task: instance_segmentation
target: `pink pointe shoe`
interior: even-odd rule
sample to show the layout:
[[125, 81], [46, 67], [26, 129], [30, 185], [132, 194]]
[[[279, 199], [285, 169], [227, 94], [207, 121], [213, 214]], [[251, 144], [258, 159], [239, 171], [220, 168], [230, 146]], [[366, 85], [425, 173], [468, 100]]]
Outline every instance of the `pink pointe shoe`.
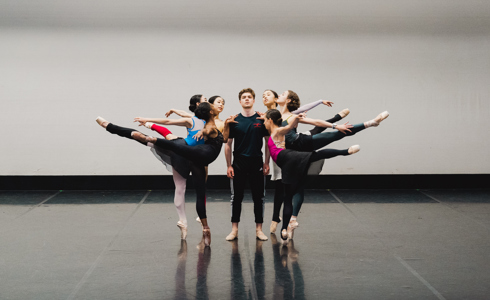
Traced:
[[183, 222], [179, 220], [177, 224], [177, 226], [181, 231], [181, 238], [182, 240], [186, 240], [187, 234], [187, 227]]
[[106, 128], [109, 123], [108, 121], [103, 118], [99, 116], [96, 119], [96, 121], [101, 127]]
[[360, 151], [360, 146], [358, 145], [354, 145], [348, 148], [348, 153], [350, 154], [354, 154]]

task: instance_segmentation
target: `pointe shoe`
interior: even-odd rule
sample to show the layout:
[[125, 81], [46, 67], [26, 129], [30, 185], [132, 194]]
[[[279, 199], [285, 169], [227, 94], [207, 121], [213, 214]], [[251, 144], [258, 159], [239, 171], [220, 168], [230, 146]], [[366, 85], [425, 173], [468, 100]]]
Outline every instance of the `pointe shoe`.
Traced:
[[298, 224], [297, 219], [291, 219], [289, 223], [289, 226], [291, 226], [295, 228], [295, 229], [299, 227], [299, 222]]
[[270, 233], [275, 233], [275, 232], [277, 228], [278, 222], [272, 221], [270, 227]]
[[389, 112], [387, 111], [383, 111], [385, 112], [380, 113], [377, 117], [370, 121], [367, 121], [365, 124], [366, 127], [376, 127], [384, 120], [389, 116]]
[[109, 123], [108, 121], [99, 116], [96, 119], [96, 121], [101, 127], [106, 128]]
[[345, 109], [344, 109], [338, 113], [341, 117], [342, 119], [346, 117], [350, 112], [351, 111], [347, 108]]
[[200, 223], [201, 225], [202, 223], [199, 217], [197, 217], [196, 220], [196, 222]]
[[281, 232], [281, 239], [283, 244], [287, 244], [288, 238], [288, 234], [286, 229], [283, 229]]
[[262, 230], [258, 230], [257, 232], [256, 230], [256, 238], [262, 241], [267, 241], [268, 239], [266, 235], [264, 234]]
[[381, 113], [374, 119], [374, 121], [379, 124], [378, 125], [389, 116], [389, 112], [387, 111], [385, 111]]
[[349, 154], [353, 154], [359, 152], [360, 150], [360, 146], [358, 145], [354, 145], [348, 148], [348, 152]]
[[203, 230], [203, 237], [205, 246], [210, 246], [211, 240], [211, 236], [210, 229], [208, 228], [204, 229]]
[[238, 231], [234, 232], [233, 230], [225, 239], [228, 241], [232, 241], [236, 239], [237, 239], [238, 235]]
[[187, 227], [183, 222], [179, 220], [177, 224], [178, 228], [179, 227], [181, 231], [181, 239], [184, 240], [186, 239], [187, 235]]
[[[299, 225], [295, 220], [292, 224], [291, 221], [287, 228], [287, 233], [288, 239], [293, 239], [294, 235], [294, 231]], [[296, 226], [294, 225], [295, 223], [296, 225]]]

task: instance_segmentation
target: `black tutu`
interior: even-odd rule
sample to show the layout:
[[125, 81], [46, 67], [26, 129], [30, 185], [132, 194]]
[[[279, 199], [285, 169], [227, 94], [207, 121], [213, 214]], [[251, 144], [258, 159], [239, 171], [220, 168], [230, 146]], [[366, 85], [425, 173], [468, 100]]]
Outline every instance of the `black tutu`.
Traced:
[[[191, 162], [187, 159], [181, 156], [170, 150], [165, 149], [154, 145], [151, 148], [152, 153], [166, 166], [168, 171], [172, 173], [172, 168], [176, 170], [183, 178], [188, 179], [191, 171]], [[187, 145], [184, 139], [180, 138], [171, 141], [174, 143], [179, 143], [183, 145]]]
[[310, 165], [310, 161], [312, 153], [310, 152], [297, 151], [289, 149], [284, 149], [278, 154], [276, 164], [281, 168], [282, 176], [282, 182], [286, 184], [294, 184], [304, 179], [307, 174], [308, 169]]
[[290, 149], [298, 151], [304, 151], [309, 152], [314, 151], [313, 143], [313, 139], [311, 135], [307, 135], [302, 133], [297, 133], [299, 134], [290, 135], [286, 135], [286, 149]]

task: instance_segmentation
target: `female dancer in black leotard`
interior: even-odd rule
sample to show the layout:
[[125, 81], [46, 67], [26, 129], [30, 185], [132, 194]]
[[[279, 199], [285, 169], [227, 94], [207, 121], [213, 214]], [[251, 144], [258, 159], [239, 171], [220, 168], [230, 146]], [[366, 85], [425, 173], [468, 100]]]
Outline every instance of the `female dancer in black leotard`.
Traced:
[[[273, 160], [271, 170], [272, 172], [271, 181], [275, 181], [275, 187], [273, 211], [272, 220], [270, 228], [270, 233], [275, 233], [278, 223], [280, 223], [280, 217], [279, 217], [284, 198], [283, 191], [284, 190], [281, 179], [281, 170]], [[332, 118], [325, 121], [315, 120], [311, 120], [310, 124], [316, 124], [317, 126], [307, 132], [302, 134], [309, 136], [323, 132], [326, 128], [317, 125], [329, 126], [327, 125], [341, 120], [349, 114], [349, 109], [344, 109]], [[297, 193], [293, 196], [293, 213], [290, 221], [294, 229], [300, 226], [296, 220], [302, 204], [304, 200], [304, 187], [300, 187]], [[263, 96], [263, 102], [267, 109], [276, 109], [277, 103], [279, 96], [275, 91], [269, 89], [264, 91]], [[297, 114], [308, 111], [321, 104], [331, 107], [334, 102], [323, 100], [318, 100], [318, 101], [304, 105], [295, 110], [290, 114]], [[319, 174], [323, 166], [323, 160], [312, 163], [310, 171], [314, 171], [316, 175]]]
[[204, 167], [215, 160], [219, 154], [223, 143], [223, 136], [227, 141], [228, 135], [228, 122], [233, 122], [233, 120], [226, 120], [225, 125], [224, 134], [218, 131], [214, 123], [214, 117], [218, 112], [213, 106], [206, 102], [200, 104], [196, 112], [196, 117], [205, 120], [206, 124], [202, 131], [202, 135], [205, 140], [205, 144], [195, 146], [191, 146], [174, 142], [177, 140], [171, 140], [159, 139], [147, 136], [133, 129], [120, 127], [111, 123], [101, 124], [109, 132], [117, 135], [136, 140], [145, 145], [150, 142], [154, 144], [157, 149], [160, 147], [164, 149], [171, 150], [177, 154], [193, 162], [193, 167], [192, 171], [196, 188], [196, 209], [203, 226], [203, 235], [205, 239], [205, 244], [209, 245], [211, 241], [210, 229], [207, 220], [205, 202], [205, 172]]
[[355, 145], [345, 150], [327, 149], [312, 152], [298, 151], [286, 149], [285, 142], [285, 135], [298, 124], [299, 118], [304, 117], [304, 114], [296, 115], [291, 116], [289, 124], [281, 128], [282, 121], [281, 114], [278, 110], [268, 110], [265, 116], [264, 124], [269, 132], [270, 136], [268, 144], [271, 156], [281, 169], [282, 173], [282, 180], [284, 188], [284, 198], [283, 221], [281, 236], [283, 240], [287, 240], [288, 236], [288, 231], [292, 231], [292, 227], [289, 224], [292, 212], [292, 200], [293, 196], [304, 183], [310, 163], [322, 159], [326, 159], [341, 155], [350, 155], [359, 151], [359, 146]]
[[[312, 151], [317, 150], [335, 141], [337, 141], [347, 136], [353, 135], [369, 127], [376, 127], [385, 119], [389, 116], [388, 112], [384, 111], [375, 118], [367, 122], [351, 125], [347, 123], [338, 125], [333, 122], [341, 119], [334, 117], [333, 119], [325, 121], [318, 120], [314, 120], [307, 118], [300, 120], [301, 123], [312, 124], [318, 125], [307, 134], [297, 133], [295, 126], [285, 135], [286, 148], [301, 151]], [[291, 90], [287, 90], [278, 97], [276, 102], [281, 113], [283, 121], [282, 126], [288, 125], [291, 115], [303, 112], [311, 108], [320, 101], [300, 107], [300, 100], [298, 95]], [[293, 213], [291, 220], [291, 224], [293, 229], [298, 227], [297, 217], [301, 208], [304, 198], [304, 187], [300, 187], [297, 194], [295, 195]], [[327, 128], [338, 129], [332, 132], [322, 132]], [[292, 237], [292, 230], [289, 235]], [[342, 116], [342, 111], [339, 115]]]

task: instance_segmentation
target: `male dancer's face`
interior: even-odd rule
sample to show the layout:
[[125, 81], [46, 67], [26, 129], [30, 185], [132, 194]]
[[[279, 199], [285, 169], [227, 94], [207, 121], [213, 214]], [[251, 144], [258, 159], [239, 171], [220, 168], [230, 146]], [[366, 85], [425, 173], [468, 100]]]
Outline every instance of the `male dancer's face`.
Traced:
[[245, 92], [247, 93], [243, 93], [240, 98], [240, 103], [242, 107], [242, 108], [246, 109], [248, 108], [252, 108], [254, 104], [255, 100], [251, 93]]

